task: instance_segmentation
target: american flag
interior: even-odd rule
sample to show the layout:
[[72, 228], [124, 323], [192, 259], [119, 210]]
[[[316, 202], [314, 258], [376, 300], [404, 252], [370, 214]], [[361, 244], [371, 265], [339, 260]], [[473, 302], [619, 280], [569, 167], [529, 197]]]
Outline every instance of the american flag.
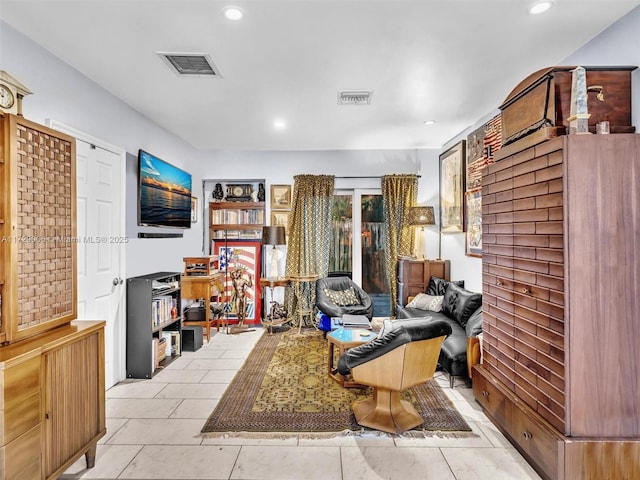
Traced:
[[244, 275], [250, 276], [252, 285], [245, 290], [246, 302], [245, 320], [253, 320], [257, 319], [256, 308], [256, 284], [258, 280], [256, 277], [256, 256], [257, 246], [232, 246], [220, 246], [218, 251], [220, 266], [220, 270], [229, 272], [225, 279], [224, 286], [225, 311], [229, 313], [237, 316], [235, 301], [235, 293], [231, 273], [239, 269], [244, 269]]

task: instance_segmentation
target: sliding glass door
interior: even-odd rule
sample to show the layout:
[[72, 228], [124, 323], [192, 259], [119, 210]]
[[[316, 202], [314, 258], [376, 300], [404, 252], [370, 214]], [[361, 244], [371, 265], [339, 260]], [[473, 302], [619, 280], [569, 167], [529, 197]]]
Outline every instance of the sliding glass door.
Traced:
[[386, 233], [384, 225], [382, 196], [379, 189], [355, 189], [353, 190], [337, 190], [334, 195], [332, 215], [331, 249], [329, 271], [330, 275], [348, 275], [368, 293], [370, 294], [374, 302], [374, 316], [390, 316], [389, 295], [384, 257], [384, 245]]

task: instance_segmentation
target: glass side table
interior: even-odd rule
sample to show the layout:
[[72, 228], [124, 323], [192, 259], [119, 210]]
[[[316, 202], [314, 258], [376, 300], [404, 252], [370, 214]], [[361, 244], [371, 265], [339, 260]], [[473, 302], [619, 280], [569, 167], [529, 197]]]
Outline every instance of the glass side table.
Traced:
[[337, 382], [342, 386], [348, 388], [363, 387], [352, 380], [349, 374], [346, 378], [340, 374], [337, 369], [338, 360], [344, 352], [351, 348], [367, 343], [376, 338], [377, 333], [372, 331], [361, 329], [354, 329], [341, 327], [327, 334], [328, 358], [328, 376]]

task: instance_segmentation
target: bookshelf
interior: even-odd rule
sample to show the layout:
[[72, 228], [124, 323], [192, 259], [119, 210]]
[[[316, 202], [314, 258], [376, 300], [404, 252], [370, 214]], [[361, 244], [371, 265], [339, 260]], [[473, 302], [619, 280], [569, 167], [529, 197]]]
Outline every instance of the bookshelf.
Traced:
[[209, 202], [209, 237], [211, 241], [218, 240], [253, 240], [260, 239], [265, 219], [265, 202]]
[[156, 372], [165, 367], [180, 356], [181, 317], [180, 313], [181, 303], [180, 272], [159, 272], [127, 279], [127, 344], [126, 361], [128, 378], [151, 378]]

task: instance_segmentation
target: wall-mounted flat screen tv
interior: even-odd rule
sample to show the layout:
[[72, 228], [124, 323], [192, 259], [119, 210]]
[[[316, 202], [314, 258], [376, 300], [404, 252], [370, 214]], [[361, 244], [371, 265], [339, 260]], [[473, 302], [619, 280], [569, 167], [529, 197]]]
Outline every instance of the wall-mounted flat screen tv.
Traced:
[[139, 150], [138, 156], [139, 172], [138, 224], [146, 226], [156, 226], [178, 228], [190, 228], [191, 212], [191, 198], [192, 178], [190, 174], [143, 150]]

